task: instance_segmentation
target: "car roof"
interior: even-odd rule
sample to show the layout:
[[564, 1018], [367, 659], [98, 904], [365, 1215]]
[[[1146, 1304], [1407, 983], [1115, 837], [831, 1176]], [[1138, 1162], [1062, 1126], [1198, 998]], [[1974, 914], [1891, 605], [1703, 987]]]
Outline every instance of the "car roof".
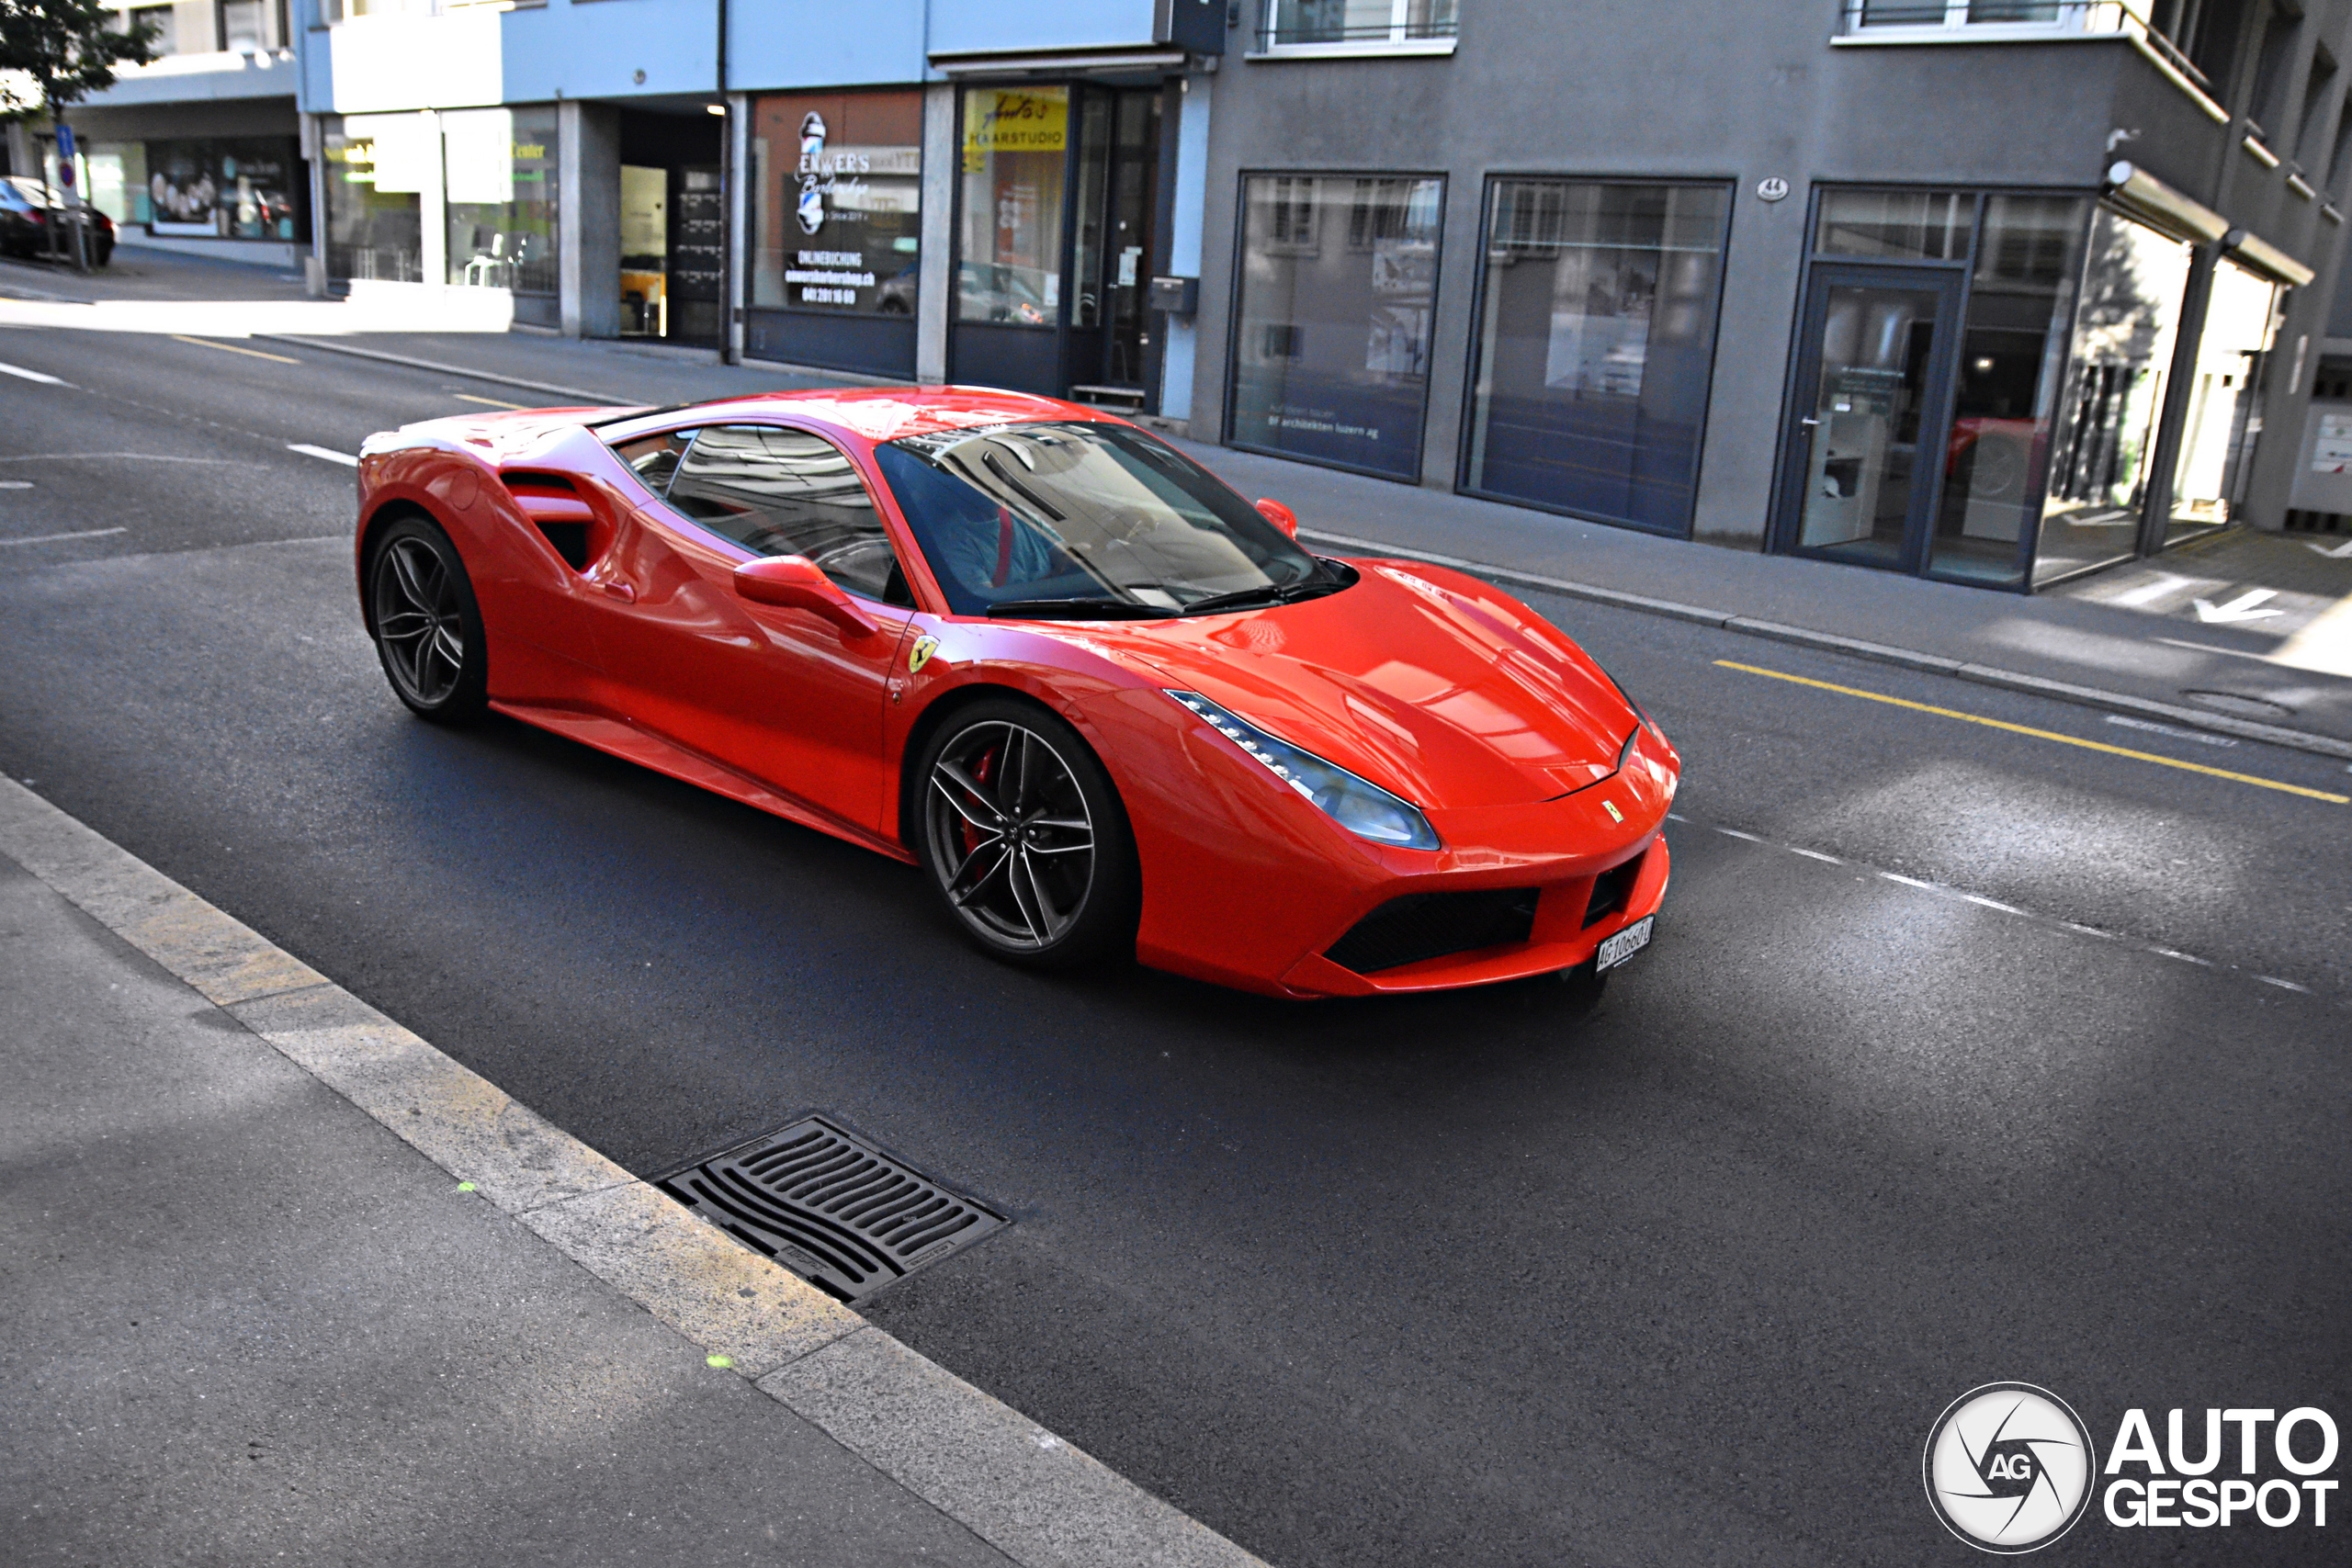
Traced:
[[955, 386], [906, 386], [780, 391], [721, 399], [674, 411], [694, 415], [694, 422], [784, 415], [823, 424], [876, 444], [913, 435], [995, 424], [1051, 420], [1104, 422], [1113, 418], [1100, 410], [1058, 400], [997, 389]]

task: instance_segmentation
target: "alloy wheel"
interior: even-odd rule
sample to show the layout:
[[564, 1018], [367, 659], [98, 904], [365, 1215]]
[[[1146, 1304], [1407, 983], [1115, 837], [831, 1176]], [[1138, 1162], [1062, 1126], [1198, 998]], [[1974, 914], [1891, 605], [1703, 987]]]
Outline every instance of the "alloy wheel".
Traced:
[[379, 557], [374, 585], [376, 633], [389, 671], [407, 698], [421, 707], [435, 708], [448, 700], [461, 678], [465, 660], [464, 626], [458, 584], [446, 561], [424, 539], [412, 536], [393, 539]]
[[925, 825], [933, 864], [957, 915], [993, 945], [1018, 951], [1043, 951], [1060, 941], [1080, 917], [1096, 874], [1096, 833], [1083, 792], [1068, 761], [1038, 732], [1012, 721], [989, 720], [971, 725], [950, 740], [934, 761], [926, 787]]

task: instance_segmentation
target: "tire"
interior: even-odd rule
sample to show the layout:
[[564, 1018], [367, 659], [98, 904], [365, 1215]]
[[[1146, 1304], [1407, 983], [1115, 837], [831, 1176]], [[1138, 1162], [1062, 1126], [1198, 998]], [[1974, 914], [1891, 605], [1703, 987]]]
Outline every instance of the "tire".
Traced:
[[1116, 791], [1089, 747], [1069, 725], [1033, 702], [991, 698], [958, 711], [933, 735], [918, 760], [910, 813], [918, 857], [944, 906], [968, 940], [993, 957], [1026, 968], [1057, 969], [1132, 954], [1138, 919], [1141, 883], [1129, 825]]
[[370, 543], [365, 577], [369, 629], [394, 694], [419, 716], [437, 723], [460, 724], [478, 718], [487, 708], [487, 655], [481, 616], [460, 557], [443, 531], [431, 521], [412, 514], [383, 525]]

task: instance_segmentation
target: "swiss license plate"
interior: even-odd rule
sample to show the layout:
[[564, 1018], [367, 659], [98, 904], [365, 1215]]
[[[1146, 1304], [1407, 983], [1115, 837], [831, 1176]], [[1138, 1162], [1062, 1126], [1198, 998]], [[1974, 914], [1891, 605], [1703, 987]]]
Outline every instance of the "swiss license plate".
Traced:
[[1651, 942], [1656, 917], [1651, 915], [1604, 940], [1598, 948], [1595, 962], [1595, 974], [1604, 973], [1626, 962]]

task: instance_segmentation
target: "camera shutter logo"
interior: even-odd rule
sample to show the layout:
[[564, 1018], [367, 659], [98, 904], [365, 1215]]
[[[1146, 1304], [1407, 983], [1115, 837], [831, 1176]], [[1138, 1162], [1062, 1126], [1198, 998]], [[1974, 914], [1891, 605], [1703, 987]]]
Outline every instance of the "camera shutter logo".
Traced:
[[2035, 1385], [2002, 1382], [1970, 1390], [1946, 1409], [1930, 1430], [1923, 1460], [1923, 1476], [1929, 1501], [1939, 1521], [1968, 1544], [1996, 1554], [2019, 1554], [2038, 1550], [2065, 1534], [2088, 1508], [2096, 1472], [2096, 1456], [2088, 1430], [2064, 1400]]

